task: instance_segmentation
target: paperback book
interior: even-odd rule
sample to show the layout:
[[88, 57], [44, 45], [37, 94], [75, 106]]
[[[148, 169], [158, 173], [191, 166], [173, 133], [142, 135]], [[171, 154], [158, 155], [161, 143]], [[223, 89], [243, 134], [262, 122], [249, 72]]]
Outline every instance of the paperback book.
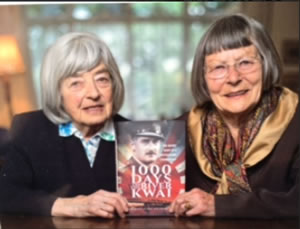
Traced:
[[183, 193], [185, 189], [185, 122], [181, 120], [167, 120], [163, 121], [129, 121], [116, 123], [116, 145], [117, 191], [128, 199], [130, 207], [128, 216], [172, 216], [168, 211], [169, 204], [176, 198], [178, 194]]

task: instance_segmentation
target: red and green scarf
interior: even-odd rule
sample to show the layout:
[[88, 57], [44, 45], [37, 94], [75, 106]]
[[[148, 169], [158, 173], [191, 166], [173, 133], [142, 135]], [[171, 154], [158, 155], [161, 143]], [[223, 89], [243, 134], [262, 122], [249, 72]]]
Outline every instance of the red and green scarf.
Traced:
[[[246, 170], [242, 162], [245, 153], [253, 141], [266, 117], [274, 111], [276, 107], [282, 90], [279, 88], [273, 88], [273, 89], [263, 94], [261, 101], [255, 108], [250, 116], [240, 129], [237, 143], [236, 145], [229, 130], [220, 115], [215, 108], [207, 112], [203, 120], [203, 150], [205, 155], [208, 159], [212, 166], [212, 171], [216, 176], [221, 178], [223, 173], [225, 173], [228, 185], [229, 193], [246, 192], [252, 192], [247, 177]], [[218, 187], [214, 190], [216, 191]]]

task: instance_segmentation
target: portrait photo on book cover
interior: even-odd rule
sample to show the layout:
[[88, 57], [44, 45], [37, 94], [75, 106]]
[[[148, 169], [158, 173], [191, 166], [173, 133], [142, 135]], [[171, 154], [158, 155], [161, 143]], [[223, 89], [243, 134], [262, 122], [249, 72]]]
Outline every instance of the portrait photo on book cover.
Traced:
[[185, 191], [185, 125], [184, 121], [176, 120], [167, 120], [163, 121], [136, 121], [118, 122], [116, 125], [116, 146], [117, 169], [117, 191], [126, 197], [131, 205], [129, 215], [135, 216], [144, 215], [169, 215], [167, 209], [170, 203], [181, 193]]

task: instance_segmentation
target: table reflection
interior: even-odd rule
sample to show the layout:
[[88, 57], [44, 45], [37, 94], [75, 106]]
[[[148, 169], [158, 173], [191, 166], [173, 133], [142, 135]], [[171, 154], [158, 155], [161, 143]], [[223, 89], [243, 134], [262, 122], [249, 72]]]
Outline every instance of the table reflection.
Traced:
[[141, 228], [161, 229], [162, 228], [184, 228], [191, 229], [196, 228], [198, 229], [201, 224], [200, 228], [213, 229], [214, 227], [214, 220], [208, 219], [201, 219], [194, 220], [186, 218], [172, 218], [174, 217], [166, 218], [159, 217], [145, 218], [139, 218], [137, 217], [133, 218], [117, 219], [111, 220], [107, 219], [92, 218], [78, 219], [57, 217], [53, 217], [52, 220], [53, 224], [57, 229], [64, 228], [120, 228], [124, 229]]
[[198, 217], [189, 218], [185, 217], [176, 218], [174, 217], [135, 217], [122, 219], [118, 218], [114, 219], [90, 218], [76, 218], [54, 217], [43, 217], [19, 215], [0, 215], [1, 229], [14, 229], [18, 228], [27, 229], [38, 228], [57, 229], [68, 228], [72, 229], [91, 228], [95, 228], [102, 229], [100, 228], [133, 229], [141, 228], [148, 229], [162, 229], [160, 228], [169, 229], [180, 228], [191, 229], [222, 229], [226, 228], [235, 229], [266, 228], [279, 229], [286, 228], [291, 229], [298, 228], [298, 219], [290, 220], [268, 220], [242, 219], [218, 219]]

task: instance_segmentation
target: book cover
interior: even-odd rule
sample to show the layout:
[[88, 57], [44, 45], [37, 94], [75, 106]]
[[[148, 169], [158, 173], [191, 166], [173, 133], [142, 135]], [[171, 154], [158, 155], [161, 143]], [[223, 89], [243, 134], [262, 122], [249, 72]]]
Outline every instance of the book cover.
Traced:
[[176, 197], [180, 193], [184, 192], [185, 188], [185, 122], [181, 120], [166, 120], [164, 121], [129, 121], [116, 123], [116, 145], [117, 191], [128, 199], [130, 206], [128, 216], [172, 216], [168, 211], [169, 205]]

